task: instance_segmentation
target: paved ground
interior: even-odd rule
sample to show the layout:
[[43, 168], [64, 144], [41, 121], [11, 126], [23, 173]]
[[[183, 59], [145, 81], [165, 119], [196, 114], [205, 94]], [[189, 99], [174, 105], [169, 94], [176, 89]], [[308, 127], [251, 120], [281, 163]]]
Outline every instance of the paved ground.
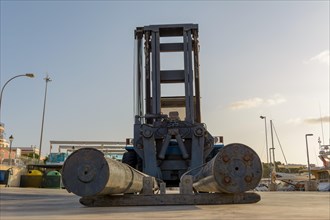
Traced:
[[209, 219], [228, 219], [232, 220], [249, 219], [273, 219], [294, 220], [292, 219], [307, 220], [315, 219], [322, 220], [330, 220], [330, 192], [261, 192], [261, 201], [254, 204], [232, 205], [165, 206], [133, 207], [120, 207], [90, 208], [82, 206], [79, 202], [79, 197], [69, 193], [65, 190], [55, 189], [12, 188], [0, 187], [0, 220], [22, 219], [26, 220], [33, 219], [43, 219], [47, 220], [56, 219], [87, 219], [91, 220], [108, 219]]

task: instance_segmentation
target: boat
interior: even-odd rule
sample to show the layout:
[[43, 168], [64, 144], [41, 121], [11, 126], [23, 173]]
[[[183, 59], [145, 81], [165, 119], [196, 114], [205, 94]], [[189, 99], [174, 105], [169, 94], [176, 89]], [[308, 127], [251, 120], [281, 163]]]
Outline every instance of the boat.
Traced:
[[319, 157], [323, 163], [323, 167], [322, 167], [318, 169], [312, 169], [311, 172], [315, 177], [318, 183], [318, 191], [330, 191], [330, 145], [321, 145], [320, 143]]

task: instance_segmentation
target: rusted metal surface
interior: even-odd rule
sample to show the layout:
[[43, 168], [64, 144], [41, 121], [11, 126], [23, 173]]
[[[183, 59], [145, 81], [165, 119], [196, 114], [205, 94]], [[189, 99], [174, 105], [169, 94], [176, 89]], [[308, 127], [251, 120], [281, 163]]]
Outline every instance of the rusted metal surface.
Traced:
[[262, 174], [262, 165], [259, 156], [249, 147], [245, 145], [236, 143], [227, 145], [219, 150], [218, 154], [202, 168], [193, 178], [194, 183], [193, 186], [196, 191], [203, 192], [213, 192], [236, 193], [241, 193], [255, 188], [261, 180]]
[[84, 197], [80, 199], [80, 203], [86, 206], [91, 207], [99, 207], [122, 206], [146, 206], [169, 205], [199, 205], [234, 204], [245, 204], [258, 202], [260, 199], [260, 195], [253, 193], [232, 194], [220, 193], [202, 193], [200, 194], [171, 194], [137, 195], [128, 194], [124, 195], [108, 195], [104, 196]]
[[123, 163], [104, 157], [104, 154], [98, 150], [91, 148], [84, 148], [74, 152], [68, 157], [63, 166], [62, 177], [64, 186], [68, 191], [80, 196], [91, 196], [112, 194], [131, 193], [140, 192], [143, 187], [143, 177], [148, 176]]
[[[63, 167], [62, 177], [64, 185], [68, 191], [82, 197], [79, 202], [86, 206], [94, 207], [109, 206], [119, 206], [174, 205], [188, 205], [235, 204], [254, 203], [260, 201], [260, 196], [255, 193], [245, 193], [243, 192], [255, 187], [261, 179], [261, 166], [260, 159], [251, 148], [241, 144], [232, 144], [223, 148], [219, 152], [197, 175], [191, 176], [187, 175], [182, 177], [180, 193], [172, 194], [154, 194], [155, 183], [155, 179], [134, 169], [127, 165], [111, 159], [105, 158], [102, 152], [92, 148], [88, 148], [77, 150], [68, 157]], [[195, 191], [204, 192], [216, 192], [214, 193], [203, 193], [193, 192], [193, 186]], [[126, 194], [128, 193], [139, 193], [137, 194]]]

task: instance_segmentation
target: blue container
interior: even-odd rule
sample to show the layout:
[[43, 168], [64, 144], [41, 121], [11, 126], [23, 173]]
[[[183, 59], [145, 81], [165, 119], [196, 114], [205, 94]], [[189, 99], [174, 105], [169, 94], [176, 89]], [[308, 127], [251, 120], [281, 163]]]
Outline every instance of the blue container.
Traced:
[[0, 184], [4, 184], [7, 185], [8, 183], [9, 176], [10, 172], [9, 170], [0, 170]]

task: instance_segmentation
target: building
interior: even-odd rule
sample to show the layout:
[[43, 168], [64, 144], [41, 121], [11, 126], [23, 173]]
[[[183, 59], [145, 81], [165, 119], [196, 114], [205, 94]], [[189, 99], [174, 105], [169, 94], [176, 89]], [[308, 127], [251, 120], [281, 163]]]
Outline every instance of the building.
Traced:
[[39, 155], [39, 149], [35, 148], [37, 147], [30, 146], [32, 147], [22, 147], [12, 148], [12, 151], [15, 152], [16, 157], [24, 157], [24, 156], [26, 157], [30, 155], [30, 154]]
[[3, 123], [0, 123], [0, 148], [7, 148], [9, 147], [9, 143], [8, 142], [5, 138], [4, 132], [5, 128]]
[[[0, 123], [0, 162], [1, 164], [4, 159], [9, 159], [10, 150], [9, 147], [9, 143], [5, 138], [4, 132], [5, 128], [3, 123]], [[11, 152], [11, 158], [15, 158], [15, 152]]]

